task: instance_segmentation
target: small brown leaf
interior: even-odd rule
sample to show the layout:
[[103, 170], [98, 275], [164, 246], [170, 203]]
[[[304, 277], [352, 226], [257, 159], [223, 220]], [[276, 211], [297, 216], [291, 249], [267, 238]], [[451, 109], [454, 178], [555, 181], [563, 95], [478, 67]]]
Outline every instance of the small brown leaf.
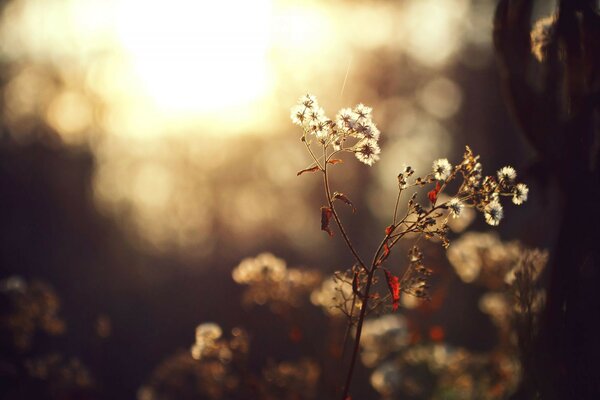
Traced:
[[353, 293], [361, 299], [361, 300], [365, 298], [364, 297], [360, 292], [358, 286], [358, 274], [359, 273], [355, 272], [352, 282], [352, 285]]
[[352, 207], [353, 213], [356, 212], [356, 209], [353, 204], [344, 193], [334, 192], [332, 198], [333, 200], [338, 199], [342, 201], [346, 204]]
[[343, 160], [341, 159], [332, 159], [328, 160], [328, 163], [334, 165], [339, 163], [343, 163]]
[[298, 172], [297, 171], [297, 176], [299, 176], [304, 173], [309, 172], [315, 172], [319, 170], [319, 166], [312, 166], [314, 167], [307, 168], [302, 170]]
[[328, 207], [321, 207], [321, 230], [322, 230], [328, 233], [331, 238], [333, 236], [333, 232], [330, 228], [329, 226], [330, 220], [333, 214], [332, 210]]

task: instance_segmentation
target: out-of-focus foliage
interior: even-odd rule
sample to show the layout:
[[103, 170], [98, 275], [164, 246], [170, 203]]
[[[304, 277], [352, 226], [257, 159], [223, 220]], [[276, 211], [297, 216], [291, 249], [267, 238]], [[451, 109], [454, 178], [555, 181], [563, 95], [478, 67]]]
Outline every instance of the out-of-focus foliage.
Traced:
[[39, 332], [53, 336], [62, 334], [66, 328], [65, 323], [58, 315], [60, 304], [59, 300], [52, 288], [43, 282], [35, 281], [28, 284], [20, 276], [13, 276], [0, 281], [0, 292], [3, 298], [3, 311], [0, 323], [2, 330], [3, 343], [9, 343], [21, 352], [30, 350], [34, 336]]
[[270, 400], [280, 399], [285, 400], [304, 400], [320, 398], [316, 390], [320, 375], [320, 368], [315, 362], [305, 358], [297, 362], [270, 362], [258, 373], [248, 365], [248, 356], [250, 345], [248, 334], [240, 328], [234, 328], [231, 332], [231, 339], [223, 338], [220, 326], [214, 323], [203, 323], [196, 328], [196, 341], [190, 352], [179, 352], [163, 361], [154, 371], [148, 382], [138, 390], [137, 400], [180, 399], [245, 399], [252, 398]]
[[[70, 357], [52, 349], [53, 339], [64, 334], [66, 327], [64, 320], [59, 316], [60, 300], [51, 286], [41, 281], [28, 282], [19, 276], [12, 276], [0, 281], [0, 334], [1, 342], [0, 365], [0, 378], [4, 383], [0, 391], [3, 399], [12, 400], [27, 398], [39, 398], [43, 397], [61, 399], [87, 395], [93, 387], [94, 383], [91, 375], [86, 366], [76, 357]], [[41, 343], [47, 344], [42, 348]]]
[[233, 270], [232, 275], [236, 283], [249, 286], [243, 296], [245, 305], [259, 304], [260, 305], [268, 303], [271, 307], [284, 313], [286, 307], [297, 307], [301, 305], [302, 297], [321, 282], [321, 275], [318, 271], [293, 268], [287, 268], [285, 261], [269, 253], [263, 253], [253, 258], [246, 258]]

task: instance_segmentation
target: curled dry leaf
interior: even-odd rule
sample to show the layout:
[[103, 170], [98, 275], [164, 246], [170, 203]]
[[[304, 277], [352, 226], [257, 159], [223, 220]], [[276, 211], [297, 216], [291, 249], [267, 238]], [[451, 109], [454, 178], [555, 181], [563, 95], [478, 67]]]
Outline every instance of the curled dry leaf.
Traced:
[[392, 235], [390, 234], [394, 231], [395, 227], [393, 224], [388, 226], [385, 229], [385, 233], [387, 236]]
[[438, 194], [440, 192], [441, 188], [439, 182], [436, 182], [436, 185], [434, 189], [429, 192], [428, 193], [428, 197], [430, 201], [433, 205], [436, 203]]
[[346, 204], [352, 207], [353, 213], [356, 212], [356, 209], [353, 204], [345, 194], [337, 192], [334, 192], [332, 198], [334, 200], [338, 199], [342, 201]]
[[390, 253], [390, 249], [386, 241], [383, 246], [383, 252], [378, 261], [377, 260], [377, 265], [379, 265], [383, 263], [388, 257]]
[[386, 269], [384, 269], [386, 277], [387, 284], [391, 294], [393, 302], [392, 304], [392, 308], [394, 311], [397, 310], [400, 298], [400, 289], [399, 278]]
[[359, 276], [358, 272], [355, 272], [354, 275], [352, 282], [352, 285], [353, 293], [361, 299], [361, 300], [365, 298], [364, 297], [360, 291], [358, 286], [358, 282]]
[[315, 172], [319, 170], [319, 166], [312, 166], [314, 167], [307, 168], [302, 170], [298, 172], [297, 171], [297, 176], [299, 176], [304, 173], [308, 172], [313, 173], [311, 172]]
[[323, 206], [322, 208], [321, 206], [321, 230], [322, 230], [328, 233], [330, 237], [333, 236], [333, 232], [329, 226], [330, 221], [333, 214], [332, 210], [328, 207]]

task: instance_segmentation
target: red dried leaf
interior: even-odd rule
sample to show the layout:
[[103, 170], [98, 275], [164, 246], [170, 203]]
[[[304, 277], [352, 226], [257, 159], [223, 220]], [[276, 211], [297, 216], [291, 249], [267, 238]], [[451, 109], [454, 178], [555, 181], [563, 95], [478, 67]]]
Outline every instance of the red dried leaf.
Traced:
[[333, 232], [330, 228], [329, 225], [331, 218], [333, 214], [332, 210], [328, 207], [321, 207], [321, 230], [322, 230], [328, 233], [330, 237], [333, 236]]
[[388, 257], [390, 253], [390, 249], [387, 243], [385, 243], [383, 247], [383, 254], [381, 258], [382, 263]]
[[352, 207], [353, 213], [356, 212], [356, 209], [353, 204], [344, 193], [334, 192], [333, 195], [333, 200], [338, 199], [342, 201], [346, 204]]
[[397, 310], [400, 298], [400, 289], [399, 278], [393, 275], [386, 269], [384, 269], [385, 274], [388, 287], [392, 296], [393, 303], [392, 304], [392, 308], [394, 311]]
[[386, 241], [383, 246], [383, 252], [381, 256], [379, 258], [376, 264], [377, 265], [379, 265], [383, 263], [388, 257], [390, 253], [390, 249]]
[[343, 160], [339, 159], [331, 159], [327, 162], [330, 164], [334, 165], [339, 163], [343, 163]]
[[315, 172], [319, 170], [319, 166], [312, 166], [314, 167], [307, 168], [302, 170], [298, 172], [297, 171], [297, 176], [299, 176], [304, 173], [309, 172]]
[[428, 193], [428, 197], [431, 203], [434, 204], [436, 203], [438, 194], [440, 192], [441, 188], [439, 182], [436, 182], [436, 187]]
[[395, 228], [396, 227], [392, 224], [385, 228], [385, 234], [389, 236], [394, 230]]

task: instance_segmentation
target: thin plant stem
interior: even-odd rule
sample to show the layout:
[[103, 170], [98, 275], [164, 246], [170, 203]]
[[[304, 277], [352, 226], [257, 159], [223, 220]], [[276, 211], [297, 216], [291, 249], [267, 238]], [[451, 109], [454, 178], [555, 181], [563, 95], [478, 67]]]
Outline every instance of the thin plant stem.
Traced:
[[354, 309], [356, 302], [356, 298], [357, 296], [354, 292], [350, 310], [350, 314], [348, 317], [348, 323], [345, 330], [343, 341], [341, 357], [340, 359], [343, 364], [343, 362], [346, 356], [346, 353], [350, 336], [350, 331], [353, 325], [354, 325], [353, 320], [353, 315]]
[[367, 280], [363, 296], [363, 302], [359, 316], [356, 329], [355, 340], [353, 351], [343, 391], [342, 400], [346, 400], [349, 392], [355, 366], [360, 348], [360, 342], [363, 324], [368, 308], [368, 304], [369, 296], [374, 274], [378, 268], [377, 269], [379, 255], [393, 232], [388, 232], [380, 244], [376, 251], [368, 271]]
[[[332, 200], [328, 176], [327, 165], [325, 161], [323, 169], [323, 176], [324, 186], [328, 203], [335, 221], [348, 247], [352, 253], [356, 260], [362, 268], [368, 271], [368, 269], [353, 245], [344, 228], [338, 215]], [[327, 160], [326, 147], [327, 146], [323, 146], [324, 159]]]
[[398, 194], [396, 199], [396, 203], [395, 203], [393, 219], [392, 225], [395, 227], [397, 218], [397, 213], [402, 192], [402, 188], [399, 188]]
[[368, 298], [375, 270], [375, 268], [371, 268], [368, 273], [366, 285], [365, 284], [364, 300], [360, 312], [357, 324], [356, 331], [355, 340], [351, 359], [349, 369], [347, 374], [341, 399], [347, 400], [349, 391], [358, 354], [359, 353], [361, 336], [363, 324], [368, 306]]

